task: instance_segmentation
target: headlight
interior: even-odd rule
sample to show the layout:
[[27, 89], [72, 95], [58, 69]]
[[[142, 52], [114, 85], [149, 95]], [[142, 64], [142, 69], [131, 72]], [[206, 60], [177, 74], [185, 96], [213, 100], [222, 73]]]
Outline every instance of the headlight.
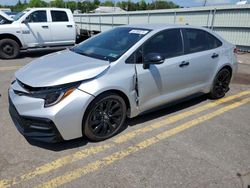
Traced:
[[53, 92], [47, 94], [43, 97], [45, 101], [44, 107], [49, 107], [54, 105], [60, 102], [61, 101], [73, 92], [76, 88], [74, 87], [75, 88], [70, 88], [57, 91], [53, 91]]
[[17, 81], [21, 87], [23, 87], [27, 92], [17, 91], [13, 91], [20, 96], [23, 95], [36, 98], [44, 99], [45, 103], [44, 102], [44, 107], [49, 107], [54, 105], [60, 102], [61, 101], [73, 92], [81, 83], [81, 81], [67, 84], [49, 87], [32, 87], [27, 85], [23, 83], [17, 79]]

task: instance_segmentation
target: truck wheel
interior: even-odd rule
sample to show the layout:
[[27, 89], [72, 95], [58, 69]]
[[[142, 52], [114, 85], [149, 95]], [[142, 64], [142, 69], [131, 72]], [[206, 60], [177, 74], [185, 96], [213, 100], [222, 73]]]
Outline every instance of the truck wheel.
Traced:
[[4, 39], [0, 40], [0, 57], [6, 59], [11, 59], [15, 58], [19, 55], [20, 51], [20, 47], [18, 43], [15, 40], [11, 39]]

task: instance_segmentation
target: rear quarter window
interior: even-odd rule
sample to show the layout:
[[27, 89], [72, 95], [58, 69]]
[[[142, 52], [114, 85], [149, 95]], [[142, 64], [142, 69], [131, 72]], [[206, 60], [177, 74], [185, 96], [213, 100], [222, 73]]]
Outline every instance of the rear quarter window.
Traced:
[[67, 13], [64, 11], [51, 11], [52, 22], [68, 22], [69, 21]]
[[212, 49], [222, 46], [222, 42], [214, 36], [211, 34], [207, 32], [207, 37], [208, 45], [208, 49]]

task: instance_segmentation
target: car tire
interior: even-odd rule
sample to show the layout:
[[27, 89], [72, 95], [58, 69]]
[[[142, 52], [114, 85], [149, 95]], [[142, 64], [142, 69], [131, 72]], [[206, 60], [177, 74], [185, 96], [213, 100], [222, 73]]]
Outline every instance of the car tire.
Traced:
[[219, 99], [224, 97], [225, 95], [229, 90], [229, 86], [231, 79], [232, 74], [231, 73], [229, 69], [225, 68], [224, 68], [218, 72], [213, 82], [213, 85], [211, 90], [209, 94], [209, 98], [214, 99]]
[[11, 39], [4, 39], [0, 40], [0, 57], [4, 59], [12, 59], [18, 57], [18, 56], [20, 53], [20, 47], [19, 45], [15, 40]]
[[86, 137], [92, 141], [101, 141], [109, 138], [113, 136], [119, 132], [123, 126], [124, 122], [126, 118], [127, 110], [126, 104], [123, 98], [120, 96], [114, 93], [106, 93], [99, 96], [91, 102], [86, 111], [86, 113], [83, 119], [83, 133]]

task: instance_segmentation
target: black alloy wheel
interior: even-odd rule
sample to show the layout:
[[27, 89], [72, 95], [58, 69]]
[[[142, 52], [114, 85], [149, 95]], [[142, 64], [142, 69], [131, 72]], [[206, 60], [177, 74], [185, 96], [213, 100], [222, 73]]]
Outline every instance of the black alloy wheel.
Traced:
[[20, 47], [17, 42], [11, 39], [3, 39], [1, 40], [0, 41], [0, 57], [6, 59], [11, 59], [15, 58], [19, 55], [20, 51]]
[[213, 99], [219, 99], [225, 96], [226, 92], [230, 91], [229, 90], [229, 86], [231, 79], [231, 73], [228, 69], [224, 68], [219, 72], [215, 78], [213, 85], [213, 87], [210, 93], [210, 97]]
[[88, 108], [86, 117], [84, 123], [84, 134], [90, 139], [94, 141], [99, 141], [104, 140], [111, 137], [117, 133], [120, 129], [124, 123], [126, 116], [127, 109], [126, 108], [126, 104], [122, 97], [119, 96], [115, 94], [106, 94], [97, 98], [92, 102]]

